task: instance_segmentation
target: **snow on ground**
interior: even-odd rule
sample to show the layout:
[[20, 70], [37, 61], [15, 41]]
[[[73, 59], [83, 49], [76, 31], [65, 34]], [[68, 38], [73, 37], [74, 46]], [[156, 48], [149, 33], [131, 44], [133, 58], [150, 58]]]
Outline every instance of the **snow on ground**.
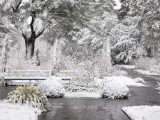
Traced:
[[112, 76], [127, 76], [128, 72], [127, 74], [127, 71], [122, 70], [118, 70], [118, 69], [114, 71], [109, 75]]
[[128, 69], [135, 69], [136, 68], [135, 65], [118, 65], [118, 67], [120, 67]]
[[104, 79], [104, 83], [102, 84], [106, 84], [111, 82], [122, 86], [136, 86], [140, 87], [141, 86], [145, 86], [143, 84], [139, 82], [135, 79], [130, 78], [126, 76], [108, 76], [110, 77], [105, 77]]
[[101, 96], [101, 94], [100, 93], [92, 92], [67, 92], [65, 95], [65, 97], [74, 97], [79, 98], [83, 97], [96, 98], [100, 98]]
[[146, 75], [159, 75], [159, 73], [152, 72], [148, 70], [143, 70], [139, 69], [134, 71], [136, 71], [136, 72]]
[[129, 107], [123, 107], [122, 110], [133, 120], [160, 120], [160, 106], [133, 106]]
[[0, 120], [37, 120], [39, 115], [41, 114], [41, 111], [37, 109], [31, 107], [27, 105], [12, 104], [3, 102], [0, 102]]

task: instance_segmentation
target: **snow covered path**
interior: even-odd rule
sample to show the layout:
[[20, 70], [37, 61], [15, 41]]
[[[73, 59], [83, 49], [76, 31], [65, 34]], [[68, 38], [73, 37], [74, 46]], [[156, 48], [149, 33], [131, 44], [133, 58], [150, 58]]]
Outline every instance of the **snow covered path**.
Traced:
[[160, 106], [131, 106], [129, 107], [125, 107], [121, 109], [133, 120], [159, 120], [160, 118]]
[[[131, 95], [130, 95], [128, 100], [111, 100], [99, 98], [65, 98], [49, 99], [49, 100], [52, 105], [54, 109], [54, 111], [46, 113], [42, 113], [42, 114], [39, 118], [39, 120], [130, 120], [126, 114], [122, 112], [121, 108], [124, 107], [130, 106], [149, 105], [156, 105], [160, 106], [160, 95], [156, 89], [155, 88], [157, 84], [157, 81], [160, 81], [160, 77], [158, 76], [146, 76], [133, 71], [133, 69], [128, 69], [124, 68], [128, 73], [128, 75], [134, 78], [140, 77], [144, 78], [145, 81], [148, 82], [149, 86], [147, 87], [129, 87], [130, 89]], [[6, 94], [11, 88], [7, 87], [9, 88], [0, 88], [0, 99], [1, 99], [5, 98]]]
[[134, 78], [140, 77], [144, 78], [145, 81], [148, 82], [148, 87], [129, 87], [130, 89], [131, 95], [128, 100], [109, 100], [100, 98], [96, 99], [92, 98], [67, 98], [55, 99], [51, 99], [51, 102], [55, 104], [60, 105], [61, 103], [61, 107], [57, 109], [57, 110], [53, 118], [49, 117], [51, 115], [43, 114], [39, 119], [39, 120], [43, 120], [45, 118], [51, 118], [45, 120], [53, 120], [51, 119], [58, 120], [106, 120], [130, 120], [126, 114], [122, 112], [121, 108], [124, 107], [129, 106], [148, 105], [160, 105], [160, 95], [156, 89], [155, 88], [157, 84], [157, 81], [160, 81], [160, 77], [156, 76], [146, 76], [133, 71], [133, 69], [128, 69], [124, 68], [128, 73], [128, 75]]

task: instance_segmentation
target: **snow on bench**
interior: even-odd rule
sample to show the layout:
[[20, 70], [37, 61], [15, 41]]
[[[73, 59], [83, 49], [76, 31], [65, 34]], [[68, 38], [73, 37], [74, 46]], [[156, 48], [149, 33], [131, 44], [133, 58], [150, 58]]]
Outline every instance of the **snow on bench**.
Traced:
[[23, 84], [30, 82], [28, 83], [34, 82], [38, 82], [40, 80], [45, 80], [50, 77], [51, 77], [51, 71], [47, 70], [14, 70], [12, 71], [8, 71], [5, 79], [7, 84], [12, 85], [25, 85]]

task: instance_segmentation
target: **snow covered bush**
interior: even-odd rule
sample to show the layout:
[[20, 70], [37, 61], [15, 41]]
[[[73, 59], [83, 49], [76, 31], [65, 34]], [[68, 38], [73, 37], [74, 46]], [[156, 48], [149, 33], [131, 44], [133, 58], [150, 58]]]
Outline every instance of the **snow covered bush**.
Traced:
[[110, 82], [111, 83], [106, 84], [103, 89], [102, 92], [102, 94], [101, 94], [103, 98], [119, 99], [127, 98], [129, 94], [129, 90], [127, 86], [123, 85], [121, 85]]
[[23, 87], [17, 87], [16, 90], [14, 90], [9, 93], [8, 92], [7, 100], [5, 100], [9, 103], [27, 104], [31, 105], [32, 107], [40, 109], [42, 111], [46, 111], [50, 110], [50, 105], [47, 98], [45, 94], [35, 87], [33, 86], [25, 86]]
[[98, 88], [98, 86], [94, 80], [89, 80], [77, 78], [73, 78], [70, 82], [69, 88], [67, 90], [71, 92], [83, 92], [81, 91], [86, 92], [93, 92], [97, 90]]
[[63, 87], [59, 81], [54, 78], [50, 78], [48, 79], [44, 80], [46, 81], [41, 81], [39, 85], [38, 86], [39, 89], [45, 94], [46, 94], [47, 97], [57, 97], [55, 98], [59, 97], [63, 97], [65, 95], [65, 91]]
[[142, 83], [146, 82], [143, 79], [139, 78], [134, 79], [124, 76], [111, 76], [109, 77], [105, 77], [101, 82], [99, 85], [101, 85], [102, 91], [102, 97], [110, 98], [114, 99], [119, 98], [127, 98], [129, 94], [129, 90], [127, 86], [136, 86], [140, 87], [141, 86], [145, 86]]
[[144, 57], [140, 57], [140, 58], [134, 61], [134, 65], [135, 64], [137, 68], [144, 70], [151, 70], [151, 69], [155, 64], [156, 66], [157, 60], [154, 58]]

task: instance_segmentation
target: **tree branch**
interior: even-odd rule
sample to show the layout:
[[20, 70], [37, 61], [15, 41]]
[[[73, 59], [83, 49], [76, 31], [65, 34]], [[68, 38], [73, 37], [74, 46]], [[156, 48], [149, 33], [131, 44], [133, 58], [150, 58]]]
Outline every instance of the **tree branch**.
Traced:
[[22, 2], [22, 0], [20, 0], [16, 6], [15, 5], [15, 9], [11, 4], [11, 7], [14, 13], [17, 12]]
[[25, 41], [25, 45], [27, 46], [27, 38], [25, 34], [25, 33], [22, 32], [22, 37], [23, 37]]
[[34, 28], [35, 16], [35, 12], [32, 12], [32, 17], [31, 15], [32, 19], [32, 20], [30, 24], [31, 32], [31, 33], [35, 33]]
[[22, 36], [26, 41], [27, 39], [27, 38], [25, 34], [25, 33], [22, 32]]
[[38, 33], [37, 32], [36, 38], [40, 37], [43, 33], [45, 30], [45, 28], [43, 28], [43, 30]]

